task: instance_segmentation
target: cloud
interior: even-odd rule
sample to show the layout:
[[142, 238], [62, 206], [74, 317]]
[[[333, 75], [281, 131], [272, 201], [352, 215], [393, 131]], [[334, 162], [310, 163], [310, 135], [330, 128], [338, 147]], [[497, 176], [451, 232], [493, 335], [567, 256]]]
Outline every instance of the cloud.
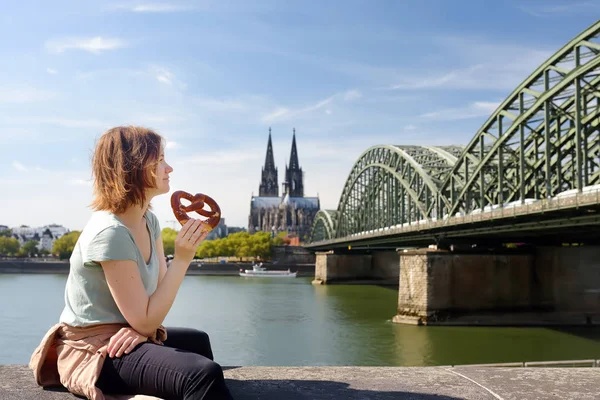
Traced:
[[[262, 116], [262, 122], [269, 123], [288, 120], [292, 118], [296, 117], [321, 109], [326, 106], [335, 102], [350, 102], [360, 98], [362, 95], [360, 91], [356, 90], [349, 90], [345, 92], [336, 94], [308, 106], [294, 109], [279, 106]], [[326, 114], [331, 114], [331, 109], [325, 109]]]
[[155, 72], [156, 79], [160, 82], [163, 83], [170, 85], [172, 84], [172, 80], [174, 79], [174, 75], [166, 69], [164, 68], [157, 68]]
[[68, 50], [73, 50], [73, 49], [86, 51], [95, 54], [99, 54], [104, 51], [112, 50], [125, 47], [126, 43], [122, 40], [117, 38], [104, 38], [99, 36], [88, 38], [74, 38], [54, 39], [46, 42], [46, 49], [52, 53], [62, 53]]
[[28, 170], [24, 165], [17, 161], [13, 161], [12, 165], [16, 170], [21, 171], [23, 172]]
[[497, 108], [501, 102], [481, 102], [474, 102], [465, 107], [457, 108], [449, 108], [423, 114], [419, 116], [421, 118], [439, 121], [447, 121], [467, 119], [490, 116]]
[[114, 8], [126, 10], [131, 12], [140, 13], [170, 13], [177, 12], [190, 11], [194, 9], [194, 7], [187, 5], [178, 4], [170, 3], [164, 3], [154, 2], [152, 3], [148, 3], [124, 4], [115, 6]]
[[532, 16], [539, 17], [564, 16], [566, 14], [579, 14], [596, 13], [600, 12], [600, 3], [589, 1], [574, 2], [570, 0], [564, 3], [556, 3], [550, 4], [546, 3], [542, 5], [538, 4], [534, 5], [519, 5], [518, 8], [522, 11]]
[[58, 71], [54, 69], [50, 68], [47, 68], [47, 73], [53, 75], [58, 73]]
[[57, 97], [57, 94], [53, 92], [27, 87], [22, 88], [0, 88], [0, 103], [22, 103], [37, 102], [51, 100]]
[[513, 89], [529, 76], [533, 71], [554, 53], [550, 50], [546, 50], [540, 46], [534, 47], [492, 42], [484, 38], [464, 36], [455, 36], [447, 35], [434, 38], [432, 47], [440, 47], [440, 56], [444, 60], [436, 64], [445, 66], [437, 70], [433, 69], [426, 73], [415, 73], [407, 70], [386, 89], [393, 90], [402, 90], [406, 91], [463, 89], [468, 90], [500, 90], [504, 91]]
[[178, 143], [173, 141], [167, 141], [166, 145], [166, 149], [177, 149], [181, 147], [182, 146]]

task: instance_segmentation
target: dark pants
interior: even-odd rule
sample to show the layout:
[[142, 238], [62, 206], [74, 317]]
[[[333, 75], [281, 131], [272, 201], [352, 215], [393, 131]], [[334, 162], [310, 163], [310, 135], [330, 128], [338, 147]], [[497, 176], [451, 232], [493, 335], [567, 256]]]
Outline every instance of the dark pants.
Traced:
[[163, 346], [152, 343], [143, 343], [139, 345], [129, 354], [125, 354], [118, 358], [106, 358], [100, 376], [96, 385], [106, 394], [141, 394], [154, 396], [163, 399], [205, 400], [220, 399], [228, 400], [233, 398], [225, 384], [223, 372], [219, 364], [214, 362], [209, 338], [207, 334], [199, 330], [184, 328], [167, 328], [167, 338]]

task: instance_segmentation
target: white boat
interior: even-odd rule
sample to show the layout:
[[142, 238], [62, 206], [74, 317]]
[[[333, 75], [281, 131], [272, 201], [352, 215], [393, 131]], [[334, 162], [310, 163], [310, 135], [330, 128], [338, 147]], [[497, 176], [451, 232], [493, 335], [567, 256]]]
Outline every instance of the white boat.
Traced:
[[298, 272], [291, 272], [290, 269], [286, 270], [267, 270], [266, 268], [262, 267], [262, 263], [258, 264], [254, 264], [252, 269], [240, 269], [239, 275], [242, 277], [254, 277], [279, 278], [284, 277], [291, 278], [295, 278]]

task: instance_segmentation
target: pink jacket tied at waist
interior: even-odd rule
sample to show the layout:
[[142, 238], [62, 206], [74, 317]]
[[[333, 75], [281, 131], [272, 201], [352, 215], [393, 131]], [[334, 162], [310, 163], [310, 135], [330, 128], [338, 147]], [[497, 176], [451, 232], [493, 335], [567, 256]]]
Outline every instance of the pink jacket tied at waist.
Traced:
[[[41, 386], [64, 386], [72, 393], [84, 396], [93, 400], [104, 400], [105, 398], [101, 390], [95, 386], [101, 371], [105, 359], [110, 338], [122, 328], [130, 326], [122, 324], [101, 324], [84, 327], [74, 327], [60, 323], [53, 326], [45, 335], [40, 344], [32, 354], [29, 366], [33, 371], [37, 384]], [[161, 325], [157, 330], [155, 335], [148, 340], [160, 345], [166, 339], [167, 335], [166, 329]]]

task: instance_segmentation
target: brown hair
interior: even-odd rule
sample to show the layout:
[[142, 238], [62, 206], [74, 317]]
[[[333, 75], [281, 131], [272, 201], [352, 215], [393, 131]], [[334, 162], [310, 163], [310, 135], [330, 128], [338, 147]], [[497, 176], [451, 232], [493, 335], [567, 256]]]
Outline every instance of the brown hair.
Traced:
[[145, 190], [156, 186], [156, 171], [163, 141], [162, 137], [153, 131], [144, 127], [128, 126], [119, 126], [106, 131], [99, 140], [92, 158], [92, 173], [94, 177], [94, 199], [90, 206], [95, 210], [103, 210], [115, 213], [122, 213], [129, 207], [133, 205], [143, 206], [146, 200]]

